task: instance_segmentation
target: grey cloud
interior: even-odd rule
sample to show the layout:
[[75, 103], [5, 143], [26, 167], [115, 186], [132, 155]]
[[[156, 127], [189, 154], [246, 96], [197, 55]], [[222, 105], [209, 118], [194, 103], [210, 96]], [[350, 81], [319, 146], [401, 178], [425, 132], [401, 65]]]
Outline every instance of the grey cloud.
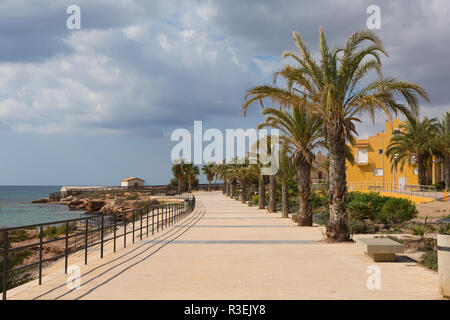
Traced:
[[[240, 107], [246, 90], [253, 85], [270, 82], [272, 73], [281, 65], [280, 54], [286, 49], [295, 50], [291, 35], [292, 29], [301, 33], [313, 50], [317, 50], [318, 28], [323, 25], [330, 45], [341, 45], [353, 31], [365, 27], [367, 6], [373, 1], [272, 1], [268, 0], [256, 1], [79, 1], [82, 12], [82, 31], [70, 32], [65, 27], [65, 9], [72, 1], [39, 1], [38, 7], [28, 7], [29, 0], [0, 3], [0, 78], [0, 123], [16, 131], [33, 131], [48, 133], [65, 131], [119, 133], [131, 131], [138, 135], [155, 136], [167, 128], [189, 126], [193, 120], [209, 120], [219, 124], [222, 117], [231, 124], [235, 118], [241, 123]], [[450, 70], [448, 36], [448, 5], [443, 1], [379, 1], [382, 12], [382, 29], [379, 33], [390, 54], [390, 58], [384, 60], [385, 74], [421, 84], [428, 90], [432, 104], [424, 104], [423, 114], [441, 113], [449, 103], [446, 87]], [[377, 122], [375, 126], [365, 120], [360, 128], [361, 134], [370, 133], [382, 122]], [[257, 123], [258, 111], [256, 107], [245, 123]]]

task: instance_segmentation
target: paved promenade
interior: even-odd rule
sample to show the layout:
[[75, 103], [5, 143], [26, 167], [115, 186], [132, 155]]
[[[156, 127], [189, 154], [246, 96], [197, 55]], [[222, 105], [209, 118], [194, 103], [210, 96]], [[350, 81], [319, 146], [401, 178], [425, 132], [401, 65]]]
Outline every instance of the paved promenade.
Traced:
[[34, 282], [8, 291], [8, 299], [439, 299], [437, 274], [423, 268], [403, 255], [396, 263], [377, 263], [381, 270], [381, 289], [369, 290], [367, 286], [367, 268], [375, 263], [362, 253], [355, 243], [331, 244], [320, 243], [324, 229], [320, 227], [296, 227], [292, 221], [243, 204], [223, 196], [221, 192], [202, 192], [195, 194], [198, 208], [183, 220], [151, 238], [146, 238], [114, 253], [107, 249], [105, 259], [99, 259], [94, 247], [89, 255], [89, 265], [83, 266], [82, 255], [78, 254], [70, 257], [69, 264], [78, 264], [81, 268], [81, 288], [70, 290], [66, 287], [67, 275], [63, 274], [64, 263], [59, 263], [46, 270], [41, 287]]

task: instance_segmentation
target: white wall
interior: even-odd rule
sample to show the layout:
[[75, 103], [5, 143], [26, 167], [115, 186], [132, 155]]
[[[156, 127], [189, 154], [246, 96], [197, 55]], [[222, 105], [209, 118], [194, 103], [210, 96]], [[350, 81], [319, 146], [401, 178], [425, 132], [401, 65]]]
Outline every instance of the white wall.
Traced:
[[124, 182], [122, 180], [121, 185], [121, 186], [125, 187], [132, 186], [144, 186], [145, 182], [144, 182], [140, 180], [135, 179], [133, 180], [132, 180]]

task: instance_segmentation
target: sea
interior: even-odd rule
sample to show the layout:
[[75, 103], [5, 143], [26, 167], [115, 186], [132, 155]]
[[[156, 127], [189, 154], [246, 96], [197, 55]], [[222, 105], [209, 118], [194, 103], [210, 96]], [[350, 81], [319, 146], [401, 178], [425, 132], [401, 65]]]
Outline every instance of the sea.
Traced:
[[62, 186], [0, 186], [0, 228], [11, 227], [44, 223], [68, 219], [79, 218], [82, 212], [78, 211], [69, 211], [67, 205], [53, 204], [36, 204], [30, 203], [34, 200], [42, 198], [48, 198], [50, 193], [58, 192]]

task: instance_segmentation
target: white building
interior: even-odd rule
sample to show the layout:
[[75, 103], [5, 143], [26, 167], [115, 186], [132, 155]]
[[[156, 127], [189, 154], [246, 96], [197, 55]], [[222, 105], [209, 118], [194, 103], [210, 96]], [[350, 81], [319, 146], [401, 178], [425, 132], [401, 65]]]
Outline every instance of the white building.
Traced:
[[121, 182], [121, 186], [124, 187], [135, 187], [144, 186], [145, 182], [144, 180], [136, 177], [128, 177], [130, 178], [122, 179]]

